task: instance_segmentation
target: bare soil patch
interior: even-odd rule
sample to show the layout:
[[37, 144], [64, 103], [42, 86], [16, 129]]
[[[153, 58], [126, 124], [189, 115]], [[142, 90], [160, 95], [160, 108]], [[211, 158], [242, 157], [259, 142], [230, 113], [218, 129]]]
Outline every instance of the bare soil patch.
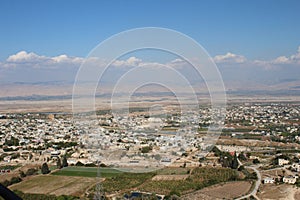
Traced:
[[269, 200], [274, 199], [283, 200], [287, 199], [292, 200], [300, 200], [300, 189], [295, 186], [286, 184], [282, 184], [278, 185], [274, 184], [262, 184], [259, 190], [260, 190], [257, 194], [257, 195], [260, 199]]
[[65, 195], [80, 196], [84, 194], [87, 188], [97, 183], [97, 178], [80, 177], [64, 176], [41, 175], [37, 175], [37, 176], [32, 177], [21, 182], [17, 184], [10, 186], [10, 189], [14, 190], [18, 190], [21, 191], [25, 193], [42, 194]]
[[161, 181], [176, 180], [185, 180], [190, 176], [187, 174], [185, 175], [157, 175], [152, 178], [153, 181]]
[[189, 199], [193, 200], [204, 199], [231, 199], [239, 197], [243, 195], [247, 194], [251, 187], [251, 183], [247, 181], [239, 181], [237, 182], [232, 182], [220, 184], [202, 189], [193, 193], [184, 196], [183, 199]]

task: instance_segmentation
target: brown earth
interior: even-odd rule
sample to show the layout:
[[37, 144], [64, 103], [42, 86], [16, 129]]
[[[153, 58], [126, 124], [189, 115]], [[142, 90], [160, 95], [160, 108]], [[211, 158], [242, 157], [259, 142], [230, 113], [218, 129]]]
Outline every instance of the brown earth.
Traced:
[[97, 183], [97, 178], [80, 177], [66, 176], [43, 175], [38, 175], [29, 178], [19, 183], [13, 185], [9, 187], [12, 190], [17, 190], [21, 191], [25, 193], [42, 194], [50, 194], [60, 196], [58, 195], [63, 195], [82, 196], [86, 190]]
[[293, 185], [283, 184], [278, 185], [274, 184], [262, 184], [259, 189], [259, 191], [257, 194], [257, 195], [260, 199], [269, 200], [277, 199], [280, 200], [300, 200], [300, 189]]
[[189, 177], [188, 173], [187, 175], [157, 175], [152, 178], [153, 181], [161, 181], [176, 180], [185, 180]]
[[192, 193], [184, 196], [183, 195], [182, 199], [187, 200], [200, 200], [221, 199], [231, 199], [239, 197], [246, 194], [250, 190], [251, 186], [251, 182], [245, 181], [239, 181], [237, 182], [230, 182], [208, 187]]

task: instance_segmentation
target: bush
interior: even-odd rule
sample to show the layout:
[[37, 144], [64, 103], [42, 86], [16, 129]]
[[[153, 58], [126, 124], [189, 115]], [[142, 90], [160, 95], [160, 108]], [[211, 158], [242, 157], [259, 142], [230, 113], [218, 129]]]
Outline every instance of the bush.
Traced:
[[148, 146], [144, 146], [146, 147], [142, 147], [141, 152], [142, 153], [149, 153], [152, 149], [152, 147]]
[[50, 173], [49, 167], [48, 167], [47, 163], [43, 163], [42, 167], [41, 168], [41, 172], [42, 174], [46, 174]]
[[1, 184], [6, 187], [10, 185], [10, 181], [6, 180], [1, 183]]
[[83, 166], [85, 165], [81, 162], [79, 161], [74, 165], [77, 166]]
[[246, 177], [246, 179], [255, 180], [257, 180], [257, 175], [254, 171], [253, 173], [249, 173]]
[[66, 154], [63, 158], [62, 163], [62, 167], [67, 167], [68, 165]]
[[20, 177], [22, 178], [26, 177], [26, 175], [23, 171], [19, 171]]
[[100, 167], [106, 167], [108, 166], [103, 163], [102, 164], [101, 162]]
[[31, 168], [27, 170], [25, 174], [26, 174], [26, 176], [36, 175], [38, 170], [34, 168]]
[[98, 166], [93, 163], [89, 163], [84, 165], [86, 166], [84, 167], [96, 167]]
[[241, 152], [238, 157], [240, 160], [244, 161], [248, 160], [247, 159], [244, 153], [242, 152]]
[[254, 159], [253, 162], [253, 164], [257, 164], [261, 162], [257, 159]]
[[19, 177], [12, 177], [10, 181], [10, 185], [21, 182], [23, 180]]
[[62, 167], [61, 161], [60, 158], [58, 158], [56, 163], [57, 169], [61, 169]]

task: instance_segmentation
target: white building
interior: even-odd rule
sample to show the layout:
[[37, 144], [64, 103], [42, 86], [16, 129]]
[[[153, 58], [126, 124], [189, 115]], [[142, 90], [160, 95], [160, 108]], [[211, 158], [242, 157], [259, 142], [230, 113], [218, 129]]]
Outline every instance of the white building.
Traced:
[[291, 167], [293, 171], [300, 172], [300, 163], [293, 163]]
[[297, 180], [297, 178], [293, 176], [290, 175], [288, 176], [283, 177], [283, 182], [286, 183], [291, 184], [295, 184]]
[[266, 177], [265, 179], [264, 177], [263, 183], [266, 184], [271, 184], [275, 183], [275, 182], [274, 178]]
[[278, 160], [278, 164], [281, 166], [288, 164], [289, 164], [289, 161], [284, 159], [279, 158]]

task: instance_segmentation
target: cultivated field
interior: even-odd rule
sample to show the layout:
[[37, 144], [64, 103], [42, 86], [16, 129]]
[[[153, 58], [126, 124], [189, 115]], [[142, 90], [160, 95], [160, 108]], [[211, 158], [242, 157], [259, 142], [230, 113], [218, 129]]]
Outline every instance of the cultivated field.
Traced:
[[114, 169], [108, 168], [100, 168], [100, 174], [99, 174], [98, 173], [98, 168], [96, 167], [66, 167], [51, 174], [53, 175], [66, 176], [70, 176], [89, 177], [98, 177], [98, 174], [99, 176], [104, 178], [109, 177], [114, 177], [122, 173], [122, 172], [119, 171]]
[[[225, 182], [239, 179], [238, 173], [232, 169], [203, 167], [191, 169], [187, 168], [168, 168], [162, 169], [156, 172], [146, 173], [126, 173], [118, 171], [114, 169], [106, 168], [100, 168], [102, 181], [103, 190], [108, 194], [116, 194], [116, 190], [120, 195], [133, 190], [138, 190], [151, 192], [168, 195], [175, 192], [180, 195], [184, 195], [191, 192], [195, 192], [206, 187], [223, 182], [222, 186], [211, 187], [207, 190], [201, 190], [206, 197], [213, 194], [215, 199], [222, 197], [231, 198], [230, 195], [239, 196], [246, 193], [250, 188], [251, 184], [245, 181], [233, 182], [229, 184], [223, 183]], [[86, 193], [91, 195], [94, 193], [96, 184], [99, 179], [97, 176], [98, 167], [68, 167], [56, 171], [48, 175], [38, 175], [24, 178], [22, 182], [10, 186], [10, 189], [14, 190], [18, 190], [24, 193], [54, 195], [58, 196], [61, 195], [78, 196], [83, 197]], [[199, 195], [197, 196], [201, 199]]]
[[182, 195], [216, 184], [229, 181], [236, 180], [238, 179], [238, 174], [234, 170], [222, 168], [210, 168], [195, 168], [188, 177], [183, 179], [182, 175], [178, 175], [180, 179], [165, 180], [165, 179], [160, 180], [156, 179], [152, 179], [145, 182], [136, 189], [149, 192], [154, 192], [159, 194], [163, 194], [167, 195], [174, 192], [180, 195]]
[[251, 182], [245, 181], [241, 181], [237, 182], [231, 182], [217, 185], [205, 188], [196, 192], [189, 194], [184, 196], [183, 199], [189, 200], [208, 199], [233, 199], [241, 196], [247, 194], [251, 187]]
[[12, 190], [18, 190], [24, 192], [22, 193], [43, 194], [62, 195], [81, 196], [85, 193], [87, 189], [93, 186], [97, 183], [98, 178], [80, 177], [63, 176], [43, 175], [39, 175], [32, 177], [28, 178], [19, 183], [13, 185], [9, 187]]

